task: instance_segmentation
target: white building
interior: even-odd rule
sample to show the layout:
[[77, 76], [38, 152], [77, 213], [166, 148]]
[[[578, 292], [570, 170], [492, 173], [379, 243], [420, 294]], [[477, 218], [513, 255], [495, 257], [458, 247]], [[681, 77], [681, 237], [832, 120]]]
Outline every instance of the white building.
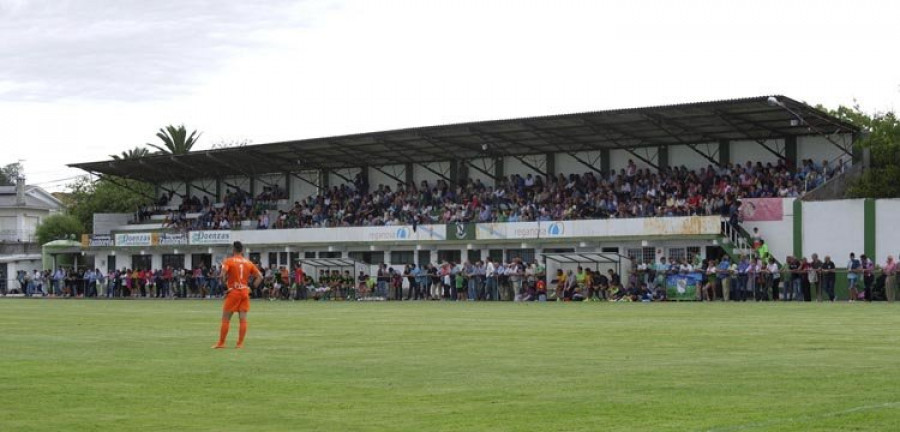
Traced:
[[16, 275], [18, 271], [31, 271], [42, 268], [40, 246], [36, 242], [36, 229], [46, 217], [64, 210], [63, 203], [47, 191], [37, 186], [25, 184], [25, 178], [19, 178], [15, 186], [0, 186], [0, 290], [17, 288]]

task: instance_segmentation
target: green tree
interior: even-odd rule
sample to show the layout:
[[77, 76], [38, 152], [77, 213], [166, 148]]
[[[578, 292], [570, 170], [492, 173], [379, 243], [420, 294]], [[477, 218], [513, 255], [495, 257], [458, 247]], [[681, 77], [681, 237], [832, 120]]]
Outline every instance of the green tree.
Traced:
[[184, 125], [176, 126], [171, 125], [160, 129], [156, 136], [163, 142], [162, 146], [150, 143], [147, 144], [163, 153], [176, 155], [189, 153], [202, 134], [200, 134], [195, 130], [188, 135], [187, 131]]
[[22, 171], [22, 167], [21, 163], [15, 162], [17, 163], [8, 164], [1, 168], [0, 169], [0, 186], [6, 186], [15, 185], [17, 179]]
[[110, 155], [111, 159], [118, 160], [136, 159], [147, 156], [151, 153], [147, 148], [141, 147], [135, 147], [135, 148], [122, 152], [121, 155]]
[[68, 186], [70, 193], [67, 200], [69, 213], [77, 219], [89, 232], [93, 232], [93, 214], [98, 213], [135, 213], [140, 207], [152, 203], [154, 189], [152, 185], [138, 181], [113, 177], [96, 179], [86, 176], [81, 176]]
[[39, 244], [45, 244], [51, 241], [62, 239], [72, 238], [77, 239], [85, 232], [82, 224], [76, 217], [66, 214], [55, 214], [47, 217], [36, 227], [36, 236]]
[[870, 155], [870, 165], [854, 183], [848, 188], [848, 196], [854, 198], [895, 198], [900, 197], [900, 120], [893, 111], [877, 112], [870, 114], [862, 111], [859, 106], [849, 107], [840, 106], [837, 110], [831, 111], [832, 115], [856, 125], [862, 129], [863, 137], [855, 143], [859, 150], [868, 150]]

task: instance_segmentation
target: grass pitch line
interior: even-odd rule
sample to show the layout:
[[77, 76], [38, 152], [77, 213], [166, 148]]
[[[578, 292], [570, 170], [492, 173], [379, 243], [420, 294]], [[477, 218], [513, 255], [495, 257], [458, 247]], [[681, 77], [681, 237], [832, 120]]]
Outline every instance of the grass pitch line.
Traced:
[[762, 422], [757, 422], [721, 428], [708, 429], [707, 432], [727, 432], [749, 430], [763, 428], [792, 423], [811, 421], [837, 417], [864, 411], [869, 411], [887, 408], [900, 407], [900, 402], [890, 402], [888, 403], [876, 404], [860, 406], [840, 411], [825, 413], [817, 415], [807, 415], [773, 420]]

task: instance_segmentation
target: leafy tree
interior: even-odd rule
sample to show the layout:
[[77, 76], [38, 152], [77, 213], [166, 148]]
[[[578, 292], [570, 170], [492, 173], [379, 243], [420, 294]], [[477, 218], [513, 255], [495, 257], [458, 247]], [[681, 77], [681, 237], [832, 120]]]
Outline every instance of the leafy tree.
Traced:
[[863, 112], [858, 106], [848, 107], [843, 106], [830, 113], [843, 120], [853, 123], [862, 129], [864, 136], [855, 144], [860, 149], [867, 149], [870, 154], [870, 164], [858, 180], [853, 183], [848, 190], [848, 196], [854, 198], [895, 198], [900, 197], [900, 120], [893, 111], [877, 112], [870, 114]]
[[66, 214], [55, 214], [45, 218], [36, 229], [36, 234], [39, 244], [45, 244], [51, 241], [69, 238], [79, 238], [84, 232], [84, 228], [81, 222], [76, 217]]
[[15, 185], [17, 179], [22, 171], [22, 167], [21, 163], [16, 162], [11, 164], [6, 165], [2, 168], [0, 168], [0, 186], [6, 186]]
[[163, 146], [150, 143], [147, 144], [163, 153], [176, 155], [189, 153], [202, 134], [200, 134], [195, 130], [188, 135], [187, 131], [184, 125], [176, 126], [170, 125], [160, 129], [156, 135], [163, 142]]
[[99, 179], [93, 179], [89, 176], [81, 176], [67, 186], [70, 190], [67, 202], [69, 213], [77, 219], [89, 232], [93, 232], [93, 213], [135, 213], [140, 207], [152, 203], [154, 190], [152, 185], [133, 180], [111, 177], [103, 177]]
[[137, 159], [143, 157], [148, 156], [150, 153], [148, 149], [143, 147], [135, 147], [135, 148], [122, 152], [121, 155], [110, 155], [111, 159], [118, 160]]

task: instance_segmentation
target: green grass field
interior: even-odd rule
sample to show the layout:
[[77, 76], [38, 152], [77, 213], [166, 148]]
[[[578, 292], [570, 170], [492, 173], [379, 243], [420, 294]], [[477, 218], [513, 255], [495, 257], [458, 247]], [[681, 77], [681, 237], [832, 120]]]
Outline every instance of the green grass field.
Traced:
[[[708, 430], [723, 431], [768, 430], [900, 430], [900, 304], [682, 304], [290, 303], [254, 302], [246, 350], [210, 350], [218, 335], [219, 301], [94, 301], [2, 299], [0, 305], [0, 431], [154, 430], [495, 431]], [[237, 335], [236, 317], [228, 341], [232, 347]]]

